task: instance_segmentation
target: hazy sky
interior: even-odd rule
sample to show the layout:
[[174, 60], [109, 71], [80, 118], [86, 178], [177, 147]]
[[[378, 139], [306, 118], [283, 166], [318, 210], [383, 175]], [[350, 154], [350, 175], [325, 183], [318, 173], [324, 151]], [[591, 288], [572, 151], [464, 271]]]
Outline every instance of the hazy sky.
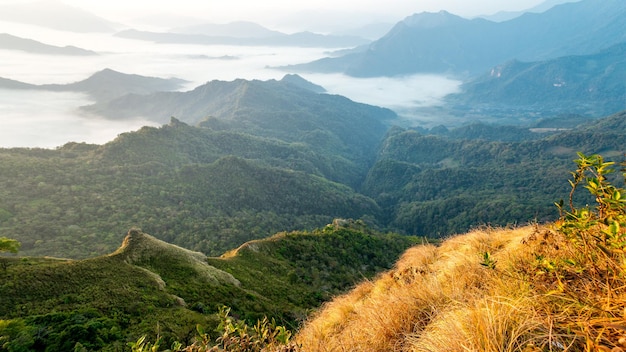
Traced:
[[400, 16], [406, 16], [414, 12], [447, 10], [460, 15], [471, 15], [488, 14], [503, 10], [519, 10], [528, 8], [543, 2], [543, 0], [474, 0], [470, 1], [464, 0], [327, 0], [305, 1], [281, 0], [217, 0], [208, 1], [186, 0], [163, 0], [141, 1], [115, 0], [65, 0], [66, 3], [99, 12], [113, 15], [118, 13], [124, 16], [150, 12], [156, 13], [163, 12], [190, 15], [196, 15], [200, 13], [236, 18], [241, 16], [268, 17], [304, 10], [329, 10], [367, 12]]
[[[441, 10], [468, 17], [495, 13], [502, 10], [511, 11], [523, 10], [543, 2], [544, 0], [387, 0], [321, 0], [311, 1], [277, 0], [207, 0], [203, 1], [193, 0], [153, 0], [149, 1], [129, 0], [61, 0], [61, 2], [84, 9], [111, 20], [125, 21], [142, 16], [162, 14], [203, 18], [215, 22], [227, 22], [237, 20], [250, 20], [264, 24], [281, 23], [287, 16], [295, 14], [310, 13], [314, 19], [318, 11], [344, 12], [348, 22], [351, 14], [356, 17], [378, 18], [385, 21], [398, 21], [411, 14], [425, 11], [434, 12]], [[0, 4], [33, 2], [37, 0], [0, 0]], [[331, 16], [328, 20], [336, 18]]]

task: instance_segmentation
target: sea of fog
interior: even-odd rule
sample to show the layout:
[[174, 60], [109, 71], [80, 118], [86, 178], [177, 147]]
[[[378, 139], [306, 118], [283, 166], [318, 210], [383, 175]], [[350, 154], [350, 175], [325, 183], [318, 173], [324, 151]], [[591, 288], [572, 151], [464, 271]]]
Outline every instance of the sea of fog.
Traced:
[[[159, 44], [120, 38], [105, 34], [79, 34], [53, 31], [32, 26], [3, 25], [10, 34], [59, 46], [71, 45], [98, 52], [98, 56], [55, 56], [31, 54], [18, 51], [0, 50], [2, 61], [0, 68], [0, 77], [36, 84], [69, 83], [85, 79], [97, 71], [108, 68], [125, 73], [166, 78], [175, 77], [190, 81], [182, 90], [190, 90], [211, 80], [256, 79], [281, 79], [287, 72], [269, 68], [286, 65], [307, 62], [327, 56], [329, 48], [261, 47]], [[92, 103], [88, 97], [81, 94], [22, 90], [0, 90], [0, 147], [31, 147], [54, 148], [69, 142], [106, 143], [121, 133], [138, 129], [142, 126], [155, 124], [146, 120], [112, 121], [92, 116], [84, 116], [79, 113], [78, 107]], [[329, 93], [343, 95], [355, 101], [391, 108], [400, 113], [415, 107], [437, 106], [445, 95], [457, 91], [460, 81], [434, 75], [421, 75], [393, 78], [354, 78], [339, 74], [300, 74], [305, 78], [327, 89]]]

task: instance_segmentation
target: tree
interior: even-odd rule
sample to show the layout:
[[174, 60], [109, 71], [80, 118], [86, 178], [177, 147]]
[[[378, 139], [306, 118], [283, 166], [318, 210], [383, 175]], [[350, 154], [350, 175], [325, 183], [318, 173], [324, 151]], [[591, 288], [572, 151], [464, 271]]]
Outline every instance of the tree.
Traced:
[[[15, 254], [18, 252], [20, 247], [21, 247], [21, 243], [16, 240], [7, 238], [5, 237], [0, 237], [0, 253], [7, 252]], [[3, 260], [2, 259], [1, 264], [4, 270], [6, 270], [7, 266], [7, 262]]]
[[5, 237], [0, 237], [0, 252], [8, 252], [16, 254], [21, 246], [21, 243], [16, 240], [7, 238]]

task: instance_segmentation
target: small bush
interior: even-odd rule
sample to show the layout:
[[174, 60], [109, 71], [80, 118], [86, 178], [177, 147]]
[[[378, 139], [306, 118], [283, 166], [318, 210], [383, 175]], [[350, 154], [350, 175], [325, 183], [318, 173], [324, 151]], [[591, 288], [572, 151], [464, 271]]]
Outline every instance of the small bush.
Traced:
[[[584, 351], [619, 349], [626, 347], [626, 327], [623, 323], [626, 319], [626, 216], [626, 189], [612, 185], [608, 178], [614, 171], [615, 162], [607, 162], [599, 155], [587, 156], [579, 152], [579, 159], [575, 160], [578, 167], [572, 174], [568, 211], [561, 201], [557, 206], [562, 214], [555, 228], [573, 245], [574, 249], [554, 263], [556, 268], [554, 277], [558, 282], [559, 289], [550, 293], [559, 312], [563, 333], [575, 334], [574, 344]], [[596, 206], [575, 207], [574, 195], [582, 185], [595, 198]], [[626, 183], [626, 172], [623, 179]]]
[[292, 333], [284, 327], [276, 324], [275, 319], [270, 321], [266, 317], [259, 320], [252, 328], [243, 321], [237, 320], [230, 315], [230, 308], [222, 307], [219, 312], [220, 324], [216, 330], [221, 334], [213, 341], [210, 336], [199, 325], [197, 329], [198, 335], [195, 342], [191, 345], [184, 347], [179, 343], [174, 343], [169, 350], [160, 350], [161, 339], [159, 337], [153, 345], [146, 341], [146, 337], [142, 336], [137, 342], [129, 344], [133, 352], [150, 352], [167, 351], [190, 352], [216, 352], [220, 351], [237, 352], [294, 352], [299, 351], [298, 345], [290, 341]]

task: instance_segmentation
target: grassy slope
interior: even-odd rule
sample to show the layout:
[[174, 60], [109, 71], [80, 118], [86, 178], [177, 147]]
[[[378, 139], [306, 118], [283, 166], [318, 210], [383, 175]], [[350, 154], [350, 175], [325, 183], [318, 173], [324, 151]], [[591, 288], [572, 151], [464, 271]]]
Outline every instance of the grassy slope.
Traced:
[[209, 258], [209, 264], [232, 274], [239, 279], [244, 287], [249, 287], [275, 302], [282, 302], [288, 307], [293, 307], [297, 318], [304, 318], [312, 307], [317, 307], [323, 302], [352, 287], [364, 278], [371, 278], [377, 273], [391, 267], [402, 251], [418, 241], [419, 238], [373, 233], [354, 223], [347, 226], [329, 225], [322, 229], [306, 232], [280, 233], [266, 240], [248, 242], [236, 250], [226, 254], [219, 258]]
[[297, 336], [305, 351], [549, 351], [557, 350], [596, 351], [586, 338], [593, 339], [598, 346], [624, 347], [619, 341], [624, 332], [622, 312], [626, 303], [623, 290], [619, 285], [607, 290], [603, 285], [603, 272], [593, 271], [589, 263], [583, 264], [586, 272], [576, 274], [568, 270], [564, 260], [581, 257], [562, 236], [546, 227], [528, 226], [514, 229], [482, 229], [448, 239], [439, 246], [418, 246], [407, 250], [393, 269], [379, 276], [376, 280], [363, 282], [351, 292], [330, 302], [307, 323]]
[[166, 243], [135, 229], [130, 230], [121, 247], [112, 254], [84, 260], [33, 258], [0, 258], [6, 264], [6, 271], [0, 267], [0, 336], [11, 336], [9, 326], [20, 326], [29, 346], [42, 346], [58, 350], [72, 349], [77, 341], [90, 349], [115, 349], [145, 334], [152, 339], [158, 334], [165, 339], [164, 346], [175, 340], [188, 344], [195, 335], [197, 323], [211, 333], [217, 324], [216, 314], [223, 305], [231, 307], [233, 316], [253, 322], [264, 316], [275, 318], [280, 323], [295, 328], [308, 312], [335, 295], [345, 291], [364, 277], [369, 278], [390, 267], [405, 249], [416, 243], [417, 239], [398, 235], [386, 235], [370, 232], [356, 223], [348, 223], [309, 232], [295, 232], [276, 235], [269, 239], [250, 242], [222, 258], [207, 258], [202, 254]]
[[[205, 301], [216, 311], [219, 306], [230, 303], [233, 297], [246, 296], [237, 281], [228, 274], [211, 267], [202, 261], [203, 255], [170, 245], [132, 229], [123, 244], [114, 254], [83, 260], [58, 260], [34, 258], [11, 258], [6, 269], [0, 273], [0, 318], [22, 318], [30, 325], [46, 333], [34, 342], [50, 347], [55, 346], [61, 350], [74, 345], [69, 342], [91, 343], [91, 348], [100, 348], [106, 345], [115, 345], [128, 339], [135, 340], [142, 334], [156, 335], [156, 329], [167, 339], [185, 340], [194, 335], [196, 324], [213, 325], [212, 318], [191, 310], [199, 299]], [[93, 336], [94, 342], [74, 335], [70, 331], [86, 329], [85, 335]], [[96, 322], [103, 326], [99, 329], [89, 330]], [[116, 334], [109, 333], [112, 328]]]

